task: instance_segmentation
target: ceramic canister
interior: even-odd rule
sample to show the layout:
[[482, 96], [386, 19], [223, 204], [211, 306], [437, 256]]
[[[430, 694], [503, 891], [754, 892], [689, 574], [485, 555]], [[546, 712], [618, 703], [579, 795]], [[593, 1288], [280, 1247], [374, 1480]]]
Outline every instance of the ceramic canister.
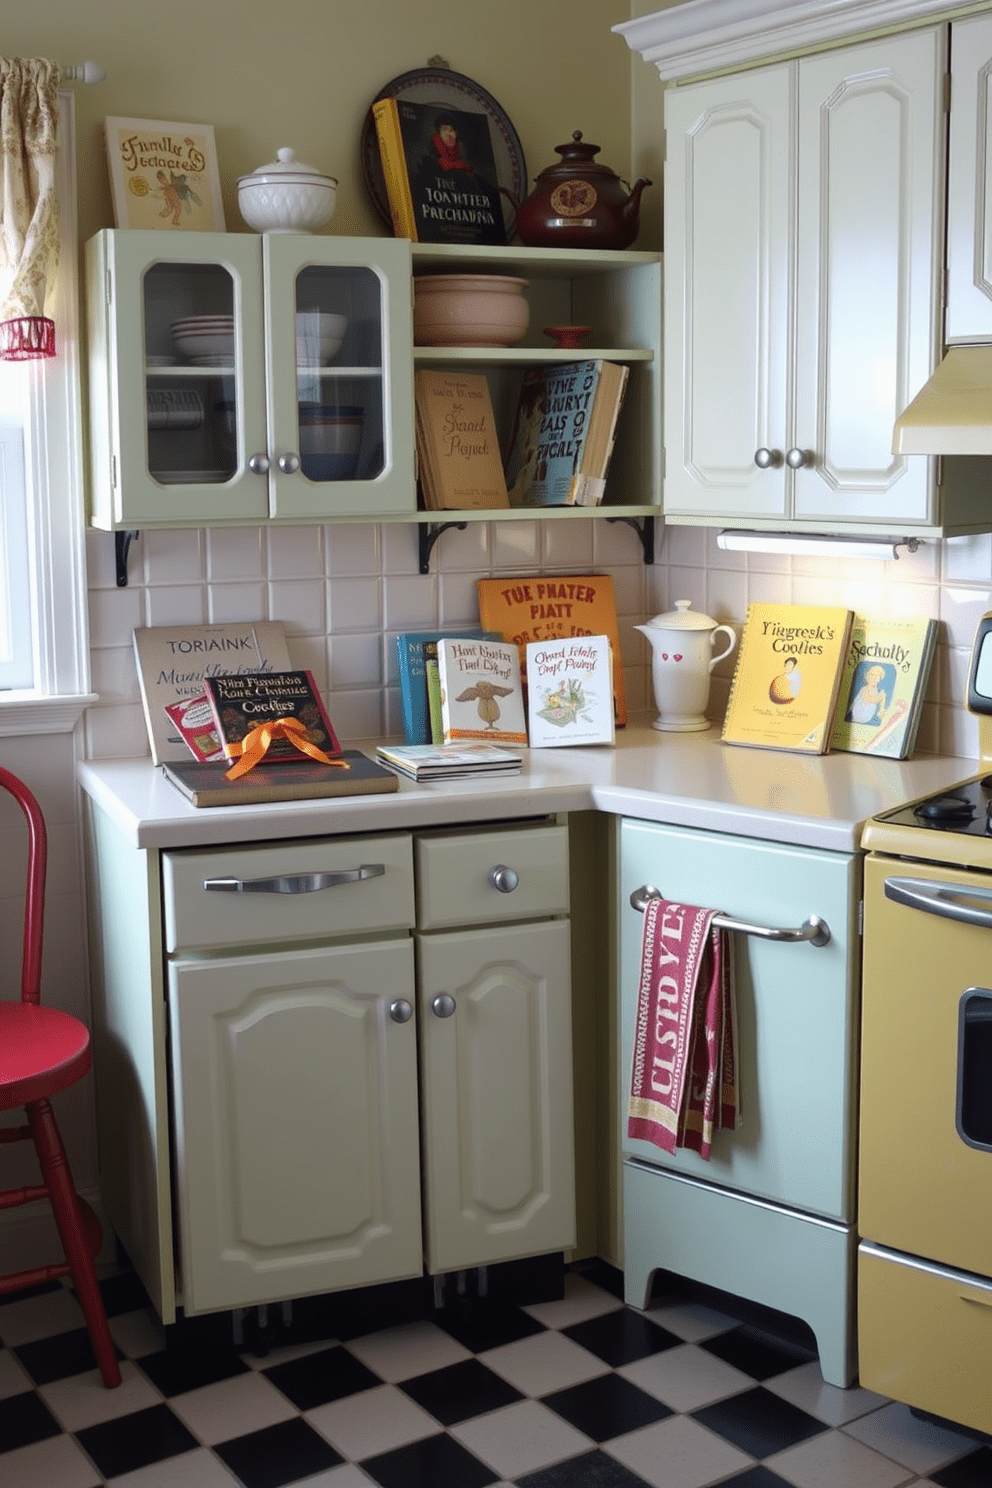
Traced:
[[[652, 727], [665, 731], [702, 731], [710, 726], [706, 713], [709, 698], [710, 675], [717, 662], [730, 654], [738, 642], [736, 632], [729, 626], [721, 625], [705, 614], [691, 610], [691, 600], [675, 600], [675, 610], [654, 617], [646, 624], [633, 627], [648, 637], [652, 647], [652, 683], [658, 715]], [[728, 638], [725, 648], [714, 655], [713, 648], [717, 636], [722, 633]]]

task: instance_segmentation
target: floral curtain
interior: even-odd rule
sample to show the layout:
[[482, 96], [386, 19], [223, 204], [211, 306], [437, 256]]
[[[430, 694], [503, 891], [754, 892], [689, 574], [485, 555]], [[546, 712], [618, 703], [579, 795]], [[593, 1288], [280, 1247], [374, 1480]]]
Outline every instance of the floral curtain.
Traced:
[[58, 262], [58, 225], [55, 177], [60, 70], [56, 63], [42, 59], [0, 58], [0, 360], [22, 360], [55, 356], [55, 327], [50, 315]]

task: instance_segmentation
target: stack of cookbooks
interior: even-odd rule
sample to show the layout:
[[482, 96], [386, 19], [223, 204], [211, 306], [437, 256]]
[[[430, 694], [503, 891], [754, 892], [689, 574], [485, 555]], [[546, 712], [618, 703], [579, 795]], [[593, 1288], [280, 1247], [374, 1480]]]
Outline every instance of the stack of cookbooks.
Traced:
[[433, 745], [405, 745], [379, 744], [376, 750], [378, 759], [395, 770], [420, 782], [474, 776], [519, 773], [522, 768], [522, 755], [510, 749], [484, 743], [467, 743]]

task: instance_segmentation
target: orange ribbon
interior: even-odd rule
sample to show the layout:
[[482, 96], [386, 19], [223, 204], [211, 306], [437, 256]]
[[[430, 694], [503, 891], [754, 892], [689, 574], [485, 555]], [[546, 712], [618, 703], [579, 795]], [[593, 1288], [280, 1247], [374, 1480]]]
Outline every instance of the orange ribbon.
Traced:
[[259, 725], [249, 731], [243, 739], [227, 746], [231, 755], [239, 752], [241, 756], [231, 768], [225, 772], [225, 778], [236, 779], [245, 774], [262, 761], [272, 743], [277, 739], [286, 739], [297, 749], [321, 763], [350, 770], [350, 765], [347, 761], [330, 757], [307, 739], [305, 726], [299, 719], [292, 717], [283, 717]]

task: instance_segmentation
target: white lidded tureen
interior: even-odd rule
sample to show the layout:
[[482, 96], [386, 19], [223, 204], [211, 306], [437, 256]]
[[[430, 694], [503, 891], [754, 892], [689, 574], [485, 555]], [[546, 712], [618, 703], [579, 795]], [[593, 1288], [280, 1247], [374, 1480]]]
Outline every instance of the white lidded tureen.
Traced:
[[[717, 662], [729, 655], [737, 644], [736, 631], [693, 609], [689, 600], [675, 600], [675, 610], [654, 617], [646, 624], [633, 627], [648, 638], [652, 647], [652, 683], [658, 715], [652, 726], [661, 731], [703, 731], [711, 725], [705, 715], [709, 698], [710, 675]], [[720, 632], [729, 638], [725, 648], [714, 656], [713, 646]]]
[[337, 180], [297, 160], [293, 149], [284, 147], [277, 150], [277, 159], [238, 179], [238, 196], [241, 215], [249, 226], [261, 232], [308, 232], [330, 220], [335, 205]]

